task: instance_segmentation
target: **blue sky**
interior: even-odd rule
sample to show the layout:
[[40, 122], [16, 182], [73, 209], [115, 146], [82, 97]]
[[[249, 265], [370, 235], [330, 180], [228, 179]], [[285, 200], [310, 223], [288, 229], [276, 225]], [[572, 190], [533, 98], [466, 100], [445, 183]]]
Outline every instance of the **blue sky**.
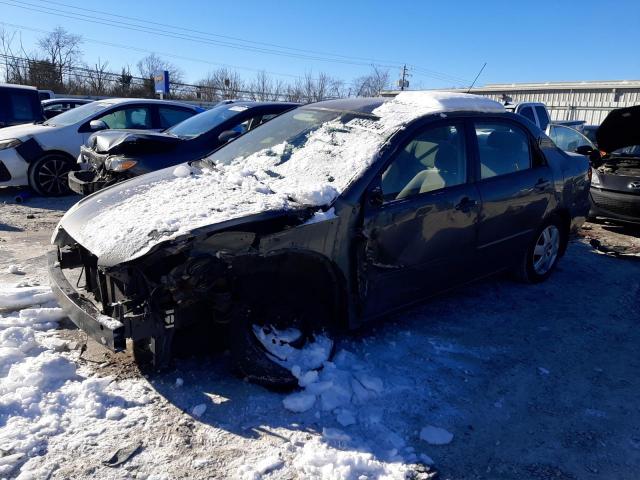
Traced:
[[[416, 66], [410, 79], [412, 88], [441, 88], [462, 84], [473, 79], [484, 62], [488, 65], [477, 83], [627, 79], [640, 79], [640, 55], [636, 52], [640, 41], [640, 2], [636, 1], [461, 1], [284, 1], [137, 1], [81, 2], [77, 0], [0, 0], [0, 21], [37, 30], [51, 30], [58, 25], [87, 39], [82, 47], [85, 61], [108, 60], [110, 70], [117, 71], [125, 64], [133, 66], [148, 50], [187, 58], [165, 57], [183, 70], [187, 81], [196, 81], [219, 63], [243, 67], [237, 71], [247, 79], [262, 69], [279, 74], [283, 80], [293, 80], [306, 72], [325, 72], [347, 81], [368, 72], [372, 61], [388, 66], [394, 81], [399, 75], [398, 65], [404, 62]], [[286, 46], [301, 50], [289, 52], [306, 58], [268, 54], [195, 41], [171, 38], [34, 11], [45, 8], [67, 13], [72, 17], [82, 14], [95, 21], [109, 16], [85, 10], [92, 9], [250, 41]], [[0, 23], [7, 30], [20, 30], [26, 50], [33, 48], [40, 33]], [[307, 57], [327, 56], [308, 51], [327, 52], [351, 63], [329, 62]], [[219, 42], [242, 42], [203, 34], [181, 32]], [[92, 41], [122, 44], [131, 48], [117, 48]], [[165, 33], [176, 30], [154, 24]], [[122, 22], [140, 22], [117, 17], [110, 18]]]

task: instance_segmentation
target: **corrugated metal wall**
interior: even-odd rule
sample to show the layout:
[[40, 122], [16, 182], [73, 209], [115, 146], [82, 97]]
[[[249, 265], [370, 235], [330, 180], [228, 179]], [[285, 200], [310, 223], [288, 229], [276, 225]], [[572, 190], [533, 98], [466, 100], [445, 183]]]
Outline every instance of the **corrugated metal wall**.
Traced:
[[553, 120], [585, 120], [587, 124], [599, 125], [611, 110], [640, 104], [640, 88], [623, 89], [619, 88], [569, 89], [553, 89], [519, 90], [515, 88], [500, 91], [493, 89], [489, 91], [481, 89], [474, 89], [472, 93], [484, 95], [499, 101], [503, 100], [503, 95], [510, 97], [512, 103], [523, 102], [541, 102], [547, 105]]

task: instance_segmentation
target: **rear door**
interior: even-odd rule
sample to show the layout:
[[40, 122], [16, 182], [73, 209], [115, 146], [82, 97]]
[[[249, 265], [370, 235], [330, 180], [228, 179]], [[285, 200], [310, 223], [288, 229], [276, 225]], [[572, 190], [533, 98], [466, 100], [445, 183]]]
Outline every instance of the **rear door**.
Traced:
[[477, 184], [482, 202], [478, 234], [478, 257], [482, 267], [487, 273], [498, 270], [512, 264], [528, 245], [534, 231], [539, 226], [555, 197], [552, 170], [546, 163], [533, 138], [524, 127], [515, 122], [505, 119], [474, 120], [476, 171]]
[[475, 185], [469, 181], [469, 159], [464, 121], [444, 121], [426, 126], [413, 135], [399, 148], [382, 174], [371, 187], [370, 198], [378, 198], [377, 202], [367, 202], [362, 233], [365, 239], [360, 268], [360, 291], [363, 302], [363, 315], [375, 316], [446, 289], [469, 275], [468, 269], [475, 254], [478, 216], [480, 209], [479, 193]]

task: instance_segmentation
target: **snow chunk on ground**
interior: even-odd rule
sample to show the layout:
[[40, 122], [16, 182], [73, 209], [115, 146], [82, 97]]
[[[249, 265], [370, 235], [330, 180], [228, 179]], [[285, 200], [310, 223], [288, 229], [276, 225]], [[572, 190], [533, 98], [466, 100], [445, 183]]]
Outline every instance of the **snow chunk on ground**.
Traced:
[[205, 412], [207, 408], [207, 404], [202, 403], [197, 405], [193, 407], [191, 412], [194, 417], [198, 418], [202, 416]]
[[293, 393], [289, 395], [283, 399], [283, 404], [286, 409], [294, 412], [299, 413], [304, 412], [310, 410], [314, 406], [316, 399], [316, 395], [312, 393], [308, 393], [303, 391], [304, 392], [299, 392]]
[[276, 455], [272, 455], [256, 461], [253, 466], [248, 465], [244, 465], [239, 469], [238, 476], [243, 480], [259, 480], [264, 475], [270, 473], [283, 467], [285, 462]]
[[442, 428], [429, 425], [423, 428], [420, 432], [420, 438], [430, 444], [435, 445], [443, 445], [447, 444], [451, 442], [453, 438], [453, 434]]
[[11, 264], [7, 269], [7, 273], [18, 275], [24, 275], [25, 273], [20, 265], [15, 264]]

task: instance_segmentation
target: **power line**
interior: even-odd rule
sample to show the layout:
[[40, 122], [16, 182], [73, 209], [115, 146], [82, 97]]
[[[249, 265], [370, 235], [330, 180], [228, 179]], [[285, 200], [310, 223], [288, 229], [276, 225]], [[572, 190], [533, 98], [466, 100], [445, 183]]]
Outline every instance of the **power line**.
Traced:
[[[44, 6], [36, 5], [18, 0], [11, 0], [7, 1], [0, 1], [0, 3], [13, 7], [80, 21], [106, 26], [155, 35], [163, 37], [189, 41], [197, 43], [206, 44], [247, 51], [265, 54], [310, 60], [343, 64], [361, 66], [371, 66], [370, 62], [354, 61], [343, 59], [335, 59], [290, 52], [286, 52], [260, 47], [256, 47], [229, 42], [225, 42], [184, 34], [163, 32], [157, 29], [120, 21], [105, 19], [97, 19], [92, 16], [65, 11], [57, 10], [54, 8]], [[397, 65], [380, 65], [389, 68], [393, 68]]]
[[[304, 77], [297, 75], [274, 72], [253, 68], [234, 65], [195, 58], [154, 50], [150, 50], [136, 47], [82, 37], [83, 41], [127, 50], [150, 54], [155, 53], [167, 57], [199, 63], [203, 63], [215, 66], [257, 72], [257, 73], [264, 72], [272, 75], [288, 77], [298, 79], [303, 79]], [[23, 30], [46, 34], [52, 33], [51, 31], [29, 27], [17, 24], [5, 22], [0, 22], [0, 24]]]
[[[47, 2], [79, 10], [148, 23], [185, 31], [189, 31], [216, 37], [233, 39], [241, 42], [272, 46], [282, 49], [323, 54], [340, 58], [329, 58], [275, 50], [266, 48], [243, 45], [231, 42], [222, 42], [196, 36], [163, 31], [155, 28], [137, 24], [102, 18], [97, 19], [93, 16], [61, 10], [46, 6], [38, 5], [21, 0], [9, 0], [10, 3], [1, 0], [0, 3], [11, 6], [50, 15], [54, 15], [81, 21], [130, 30], [183, 40], [255, 52], [303, 59], [362, 66], [371, 66], [370, 58], [366, 63], [362, 61], [348, 60], [352, 59], [365, 60], [365, 58], [307, 50], [260, 42], [256, 42], [248, 40], [203, 32], [178, 26], [132, 18], [106, 12], [78, 7], [58, 2], [47, 1]], [[468, 80], [431, 70], [416, 67], [416, 71], [422, 75], [444, 82], [468, 83]], [[403, 62], [385, 61], [396, 65], [378, 65], [387, 68], [397, 68]]]
[[260, 45], [301, 52], [317, 54], [350, 59], [360, 60], [378, 64], [385, 63], [395, 63], [400, 64], [401, 62], [390, 60], [377, 60], [372, 58], [366, 57], [351, 56], [322, 51], [297, 48], [272, 43], [249, 40], [238, 37], [223, 35], [184, 27], [165, 23], [157, 22], [139, 18], [116, 14], [99, 10], [95, 10], [84, 7], [80, 7], [50, 0], [36, 0], [42, 3], [53, 4], [70, 8], [81, 9], [85, 11], [140, 22], [199, 34], [232, 40], [252, 44]]

